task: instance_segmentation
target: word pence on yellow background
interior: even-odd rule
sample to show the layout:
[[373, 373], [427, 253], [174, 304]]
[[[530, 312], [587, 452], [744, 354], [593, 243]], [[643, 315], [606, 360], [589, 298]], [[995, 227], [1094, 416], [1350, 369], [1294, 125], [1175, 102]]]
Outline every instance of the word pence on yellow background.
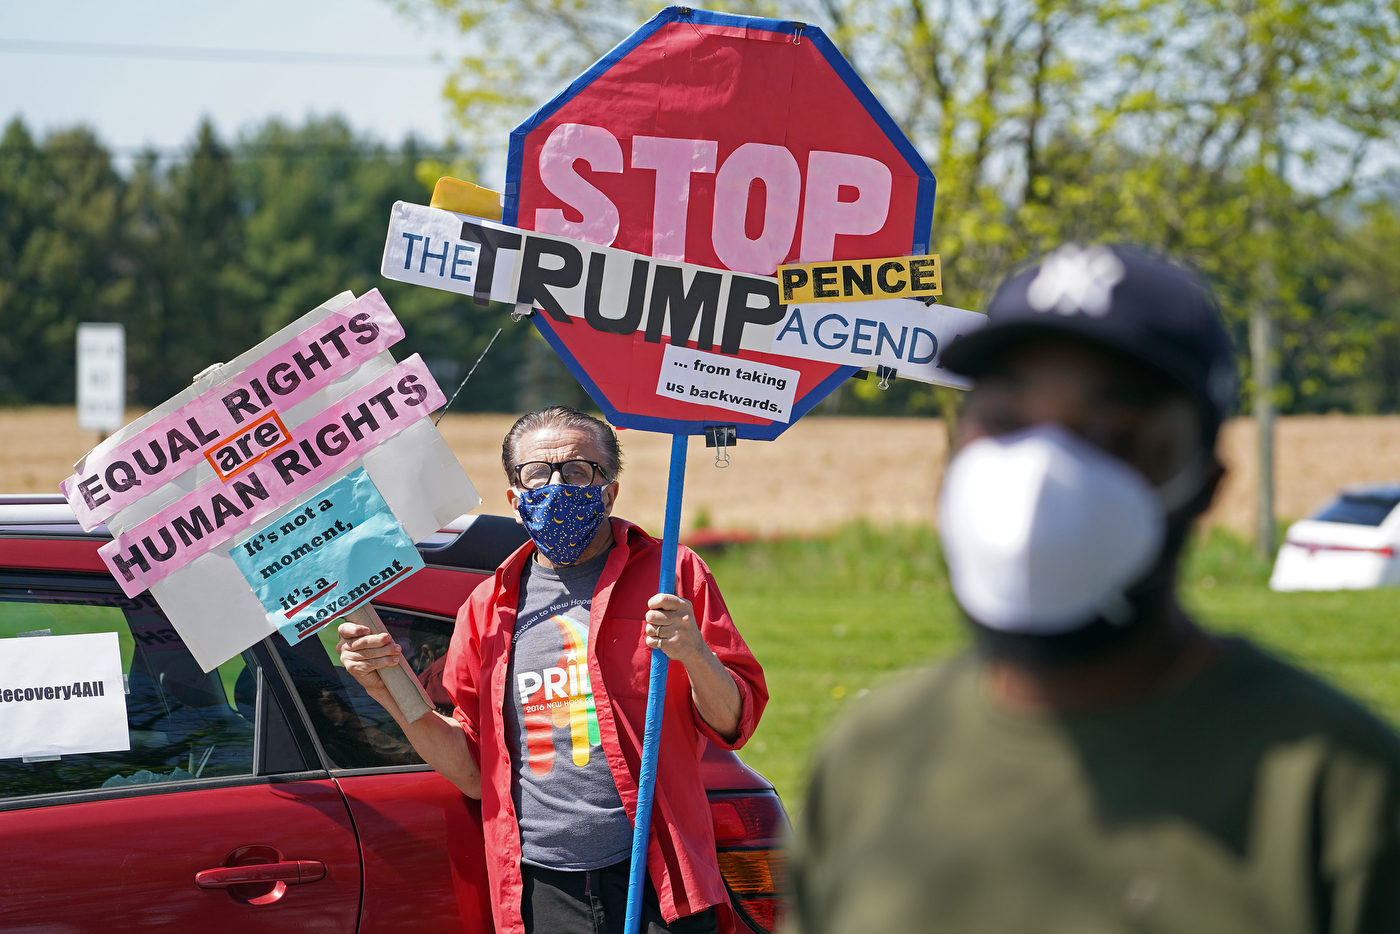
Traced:
[[935, 296], [941, 294], [941, 268], [939, 255], [839, 261], [779, 266], [776, 273], [782, 283], [782, 304], [799, 304], [819, 302], [844, 302], [886, 298]]

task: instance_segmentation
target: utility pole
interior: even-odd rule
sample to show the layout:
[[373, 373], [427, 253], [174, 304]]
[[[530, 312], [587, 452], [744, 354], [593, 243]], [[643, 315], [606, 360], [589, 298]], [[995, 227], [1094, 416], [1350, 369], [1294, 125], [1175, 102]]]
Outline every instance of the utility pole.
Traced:
[[[1250, 316], [1250, 345], [1254, 383], [1253, 411], [1257, 435], [1258, 480], [1256, 494], [1255, 554], [1263, 561], [1272, 561], [1274, 554], [1275, 530], [1275, 354], [1276, 338], [1273, 312], [1278, 290], [1277, 271], [1274, 267], [1273, 230], [1266, 205], [1255, 216], [1254, 232], [1260, 255], [1257, 271], [1256, 294]], [[1274, 112], [1270, 118], [1278, 182], [1282, 185], [1285, 177], [1286, 155]]]
[[1274, 345], [1274, 330], [1270, 310], [1274, 282], [1271, 259], [1261, 261], [1260, 278], [1261, 292], [1253, 306], [1250, 321], [1250, 342], [1254, 383], [1253, 411], [1257, 433], [1258, 476], [1256, 502], [1255, 552], [1263, 560], [1272, 560], [1275, 532], [1274, 497], [1274, 430], [1275, 426], [1273, 353]]

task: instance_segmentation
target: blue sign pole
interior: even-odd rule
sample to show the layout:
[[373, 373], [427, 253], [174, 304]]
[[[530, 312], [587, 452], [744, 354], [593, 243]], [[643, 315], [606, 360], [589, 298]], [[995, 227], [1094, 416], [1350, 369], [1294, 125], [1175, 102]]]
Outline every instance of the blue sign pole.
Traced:
[[[628, 897], [624, 934], [639, 934], [641, 907], [645, 876], [660, 733], [662, 724], [669, 658], [662, 650], [654, 649], [652, 654], [642, 753], [638, 779], [638, 796], [631, 857]], [[673, 435], [658, 589], [659, 593], [674, 594], [677, 553], [683, 492], [688, 435]]]

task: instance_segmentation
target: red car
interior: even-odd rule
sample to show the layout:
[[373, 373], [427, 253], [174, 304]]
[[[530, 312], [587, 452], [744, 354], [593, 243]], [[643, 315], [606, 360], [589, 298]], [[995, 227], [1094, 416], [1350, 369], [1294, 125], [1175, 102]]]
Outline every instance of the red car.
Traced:
[[[295, 647], [275, 635], [209, 673], [203, 673], [150, 594], [125, 598], [96, 553], [107, 533], [83, 533], [61, 497], [0, 495], [0, 639], [116, 631], [123, 659], [130, 751], [0, 760], [0, 930], [11, 932], [149, 931], [228, 932], [490, 932], [492, 927], [479, 805], [422, 763], [397, 726], [339, 665], [333, 628]], [[429, 567], [382, 594], [375, 607], [429, 688], [445, 700], [433, 677], [450, 638], [457, 609], [471, 589], [525, 538], [508, 518], [470, 516], [418, 546]], [[741, 931], [771, 932], [778, 909], [779, 844], [788, 822], [773, 786], [729, 752], [709, 747], [702, 760], [722, 869]]]

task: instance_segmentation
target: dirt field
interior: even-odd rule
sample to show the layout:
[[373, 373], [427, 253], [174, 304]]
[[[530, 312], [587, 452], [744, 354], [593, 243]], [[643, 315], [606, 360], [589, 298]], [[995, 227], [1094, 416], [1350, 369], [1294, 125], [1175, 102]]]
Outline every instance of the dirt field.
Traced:
[[[1400, 480], [1400, 416], [1289, 416], [1279, 420], [1275, 437], [1276, 457], [1276, 514], [1286, 521], [1308, 516], [1345, 484]], [[1255, 488], [1257, 481], [1256, 433], [1253, 420], [1241, 419], [1227, 424], [1220, 448], [1229, 473], [1210, 520], [1247, 534], [1253, 530]]]
[[[811, 418], [798, 423], [775, 442], [742, 442], [730, 451], [731, 466], [716, 470], [714, 450], [691, 438], [687, 468], [684, 525], [688, 530], [699, 524], [769, 535], [818, 532], [861, 517], [880, 524], [933, 522], [946, 443], [941, 424], [935, 420]], [[1281, 418], [1277, 436], [1277, 513], [1286, 520], [1307, 515], [1343, 484], [1400, 478], [1400, 417], [1325, 417]], [[97, 442], [96, 433], [79, 431], [72, 408], [0, 409], [0, 492], [55, 492], [75, 461]], [[500, 466], [500, 441], [512, 419], [507, 416], [448, 415], [440, 427], [485, 501], [480, 511], [505, 514], [504, 479]], [[639, 432], [622, 432], [625, 466], [619, 513], [659, 532], [662, 524], [670, 438]], [[1226, 426], [1221, 448], [1230, 473], [1210, 520], [1247, 535], [1252, 530], [1254, 485], [1257, 475], [1252, 421], [1240, 419]]]

